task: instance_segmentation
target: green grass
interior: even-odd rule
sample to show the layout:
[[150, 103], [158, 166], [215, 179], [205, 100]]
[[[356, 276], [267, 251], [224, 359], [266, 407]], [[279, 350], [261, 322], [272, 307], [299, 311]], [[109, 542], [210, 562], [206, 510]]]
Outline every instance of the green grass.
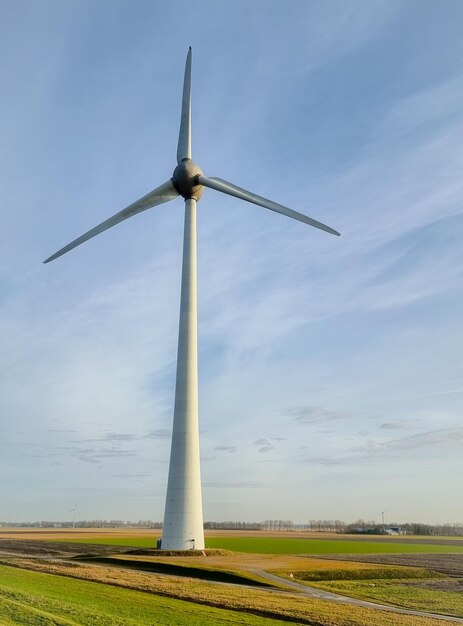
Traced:
[[373, 553], [377, 554], [386, 553], [463, 553], [463, 546], [450, 546], [397, 543], [360, 541], [349, 541], [309, 539], [277, 538], [264, 538], [245, 537], [241, 538], [208, 538], [206, 547], [213, 548], [219, 548], [242, 552], [276, 554], [357, 554]]
[[[423, 544], [413, 544], [385, 542], [311, 539], [242, 537], [207, 538], [206, 542], [207, 548], [231, 550], [239, 552], [269, 554], [367, 554], [422, 553], [428, 554], [435, 553], [449, 554], [454, 553], [463, 553], [463, 546]], [[62, 539], [69, 542], [99, 544], [146, 548], [155, 548], [155, 540], [150, 538], [136, 537], [116, 538], [105, 537], [89, 539]]]
[[63, 577], [12, 568], [0, 567], [0, 625], [5, 626], [21, 624], [31, 626], [153, 626], [160, 624], [179, 626], [189, 625], [198, 626], [241, 624], [245, 626], [282, 625], [289, 622], [316, 626], [395, 626], [399, 623], [403, 626], [441, 626], [442, 620], [403, 615], [289, 594], [206, 583], [194, 580], [181, 580], [101, 567], [72, 567], [63, 562], [45, 562], [24, 559], [23, 564], [32, 567], [50, 567], [60, 572]]
[[370, 581], [339, 581], [310, 583], [317, 587], [341, 594], [368, 600], [374, 600], [411, 609], [432, 612], [461, 617], [463, 613], [463, 594], [458, 592], [437, 590], [402, 584], [406, 581], [368, 580]]
[[199, 605], [183, 601], [97, 583], [0, 566], [0, 625], [5, 626], [16, 625], [41, 626], [151, 626], [168, 624], [174, 626], [224, 626], [237, 623], [249, 626], [263, 626], [269, 622], [279, 626], [283, 626], [285, 622], [234, 611]]
[[[455, 581], [447, 576], [422, 568], [385, 566], [378, 568], [339, 569], [325, 570], [301, 570], [292, 572], [294, 580], [340, 594], [367, 600], [371, 600], [415, 610], [445, 614], [458, 617], [463, 616], [463, 594], [455, 590]], [[290, 579], [288, 570], [274, 570], [273, 573]], [[446, 591], [444, 586], [449, 583], [451, 587]], [[443, 588], [432, 588], [437, 584]]]

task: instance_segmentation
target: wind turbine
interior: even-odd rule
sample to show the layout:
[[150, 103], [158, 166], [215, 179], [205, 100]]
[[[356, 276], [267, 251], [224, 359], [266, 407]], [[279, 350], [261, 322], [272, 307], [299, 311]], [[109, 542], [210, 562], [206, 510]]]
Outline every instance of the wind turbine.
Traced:
[[204, 549], [204, 537], [201, 488], [198, 409], [197, 329], [196, 206], [206, 187], [258, 205], [335, 235], [340, 235], [337, 231], [303, 214], [250, 192], [220, 178], [208, 178], [192, 159], [191, 120], [191, 76], [192, 52], [190, 47], [187, 56], [184, 76], [181, 118], [177, 151], [177, 163], [172, 178], [127, 207], [71, 242], [43, 262], [48, 263], [102, 232], [135, 215], [153, 207], [182, 196], [185, 201], [185, 213], [178, 348], [174, 413], [170, 461], [161, 549], [172, 550]]
[[67, 511], [69, 512], [73, 512], [73, 529], [75, 529], [75, 521], [77, 508], [77, 504], [75, 504], [75, 506]]

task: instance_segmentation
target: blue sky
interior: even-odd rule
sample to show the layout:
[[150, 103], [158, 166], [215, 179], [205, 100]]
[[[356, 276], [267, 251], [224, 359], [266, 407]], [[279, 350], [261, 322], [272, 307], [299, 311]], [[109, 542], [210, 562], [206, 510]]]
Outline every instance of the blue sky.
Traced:
[[76, 502], [81, 518], [162, 519], [170, 446], [179, 301], [183, 207], [181, 199], [136, 216], [45, 267], [42, 259], [170, 177], [175, 164], [184, 62], [189, 44], [193, 47], [193, 157], [208, 176], [219, 176], [325, 222], [343, 233], [339, 239], [262, 209], [206, 189], [198, 208], [200, 395], [204, 511], [206, 520], [285, 518], [301, 523], [313, 518], [380, 519], [438, 522], [463, 520], [461, 493], [463, 426], [462, 308], [463, 76], [462, 4], [458, 1], [242, 2], [48, 1], [5, 3], [0, 7], [0, 76], [2, 81], [0, 163], [4, 207], [0, 252], [0, 474], [0, 520], [65, 519]]

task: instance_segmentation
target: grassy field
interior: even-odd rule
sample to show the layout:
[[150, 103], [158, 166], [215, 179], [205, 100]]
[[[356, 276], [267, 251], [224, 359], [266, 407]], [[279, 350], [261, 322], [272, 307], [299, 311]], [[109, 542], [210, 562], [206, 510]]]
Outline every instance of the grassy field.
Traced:
[[308, 598], [298, 595], [286, 594], [206, 583], [192, 579], [186, 580], [102, 567], [93, 567], [35, 560], [21, 562], [16, 560], [16, 565], [27, 568], [51, 571], [58, 575], [0, 566], [0, 623], [4, 626], [20, 624], [31, 626], [138, 626], [163, 624], [168, 626], [241, 624], [248, 625], [296, 623], [317, 626], [397, 626], [440, 626], [442, 622], [436, 619], [403, 615]]
[[417, 581], [413, 581], [369, 579], [370, 580], [344, 581], [338, 580], [330, 582], [310, 583], [316, 586], [337, 593], [359, 598], [378, 601], [382, 603], [405, 607], [416, 610], [421, 610], [459, 617], [463, 616], [463, 593], [459, 591], [454, 591], [443, 589], [433, 589], [429, 581], [424, 581], [420, 585]]
[[204, 562], [204, 559], [196, 559], [194, 563], [190, 562], [194, 559], [188, 559], [185, 563], [176, 558], [168, 559], [161, 557], [156, 559], [140, 556], [131, 557], [124, 555], [115, 555], [117, 556], [81, 558], [80, 561], [91, 564], [104, 564], [144, 571], [177, 576], [234, 584], [261, 586], [268, 587], [272, 585], [257, 575], [241, 568], [229, 567], [226, 562], [220, 567], [210, 567], [208, 561]]
[[[457, 553], [463, 554], [463, 545], [445, 545], [401, 543], [366, 541], [362, 541], [284, 538], [274, 537], [210, 537], [206, 539], [206, 548], [217, 549], [223, 549], [238, 552], [266, 554], [377, 554], [412, 553], [440, 553], [444, 554]], [[125, 546], [137, 548], [155, 548], [155, 542], [151, 537], [129, 536], [124, 537], [110, 536], [95, 537], [91, 536], [83, 538], [73, 538], [69, 536], [56, 540], [80, 543]]]
[[[340, 579], [347, 580], [356, 579], [358, 571], [362, 572], [362, 579], [368, 577], [368, 572], [370, 578], [386, 578], [393, 579], [402, 577], [405, 572], [408, 578], [427, 578], [440, 575], [431, 573], [424, 568], [409, 567], [405, 568], [385, 565], [365, 564], [335, 560], [323, 560], [316, 558], [293, 555], [276, 555], [231, 553], [226, 555], [211, 555], [206, 558], [200, 556], [178, 557], [127, 555], [115, 555], [110, 559], [115, 563], [124, 564], [128, 561], [135, 563], [139, 566], [152, 565], [151, 571], [156, 571], [157, 566], [162, 565], [157, 571], [162, 572], [172, 566], [172, 573], [178, 574], [180, 567], [197, 579], [206, 579], [205, 573], [209, 575], [208, 580], [221, 580], [217, 574], [227, 573], [245, 578], [249, 581], [262, 581], [261, 572], [270, 572], [290, 579], [289, 573], [298, 574], [302, 581], [304, 575], [306, 580], [331, 580]], [[96, 562], [102, 562], [101, 558], [97, 557]], [[84, 562], [95, 562], [93, 558]]]
[[[344, 568], [292, 570], [292, 579], [304, 583], [329, 591], [352, 597], [413, 609], [460, 617], [463, 616], [463, 579], [452, 578], [423, 568], [404, 567], [366, 568], [359, 562], [357, 569], [349, 570]], [[288, 578], [289, 572], [286, 568], [282, 570], [274, 570], [275, 574]]]
[[[81, 624], [87, 626], [140, 626], [157, 624], [178, 626], [211, 625], [223, 626], [235, 623], [252, 626], [262, 626], [269, 623], [267, 618], [241, 612], [238, 622], [236, 614], [228, 610], [215, 608], [118, 587], [6, 567], [0, 567], [0, 621], [1, 625], [24, 624], [32, 626], [58, 625], [67, 626]], [[270, 621], [277, 626], [283, 626], [284, 622], [276, 619]]]
[[277, 554], [321, 554], [376, 553], [459, 553], [463, 554], [463, 546], [451, 546], [381, 542], [367, 541], [347, 541], [315, 539], [292, 539], [242, 537], [238, 538], [209, 538], [207, 542], [208, 548], [219, 548], [242, 552]]
[[[391, 613], [309, 597], [295, 591], [291, 594], [255, 587], [246, 588], [237, 584], [269, 583], [264, 572], [272, 572], [283, 578], [276, 585], [284, 589], [290, 580], [344, 595], [412, 609], [463, 617], [463, 545], [459, 542], [429, 543], [378, 541], [368, 539], [288, 536], [246, 536], [242, 533], [224, 536], [208, 536], [206, 542], [211, 551], [206, 554], [189, 552], [179, 556], [149, 550], [125, 555], [121, 547], [154, 549], [154, 539], [150, 531], [132, 531], [100, 530], [83, 531], [8, 532], [0, 547], [5, 553], [0, 558], [0, 625], [22, 624], [32, 626], [110, 626], [157, 624], [251, 624], [292, 622], [320, 626], [416, 626], [440, 624], [437, 620]], [[49, 560], [51, 556], [67, 559], [63, 561]], [[19, 556], [7, 556], [12, 548]], [[235, 584], [219, 585], [219, 581]]]

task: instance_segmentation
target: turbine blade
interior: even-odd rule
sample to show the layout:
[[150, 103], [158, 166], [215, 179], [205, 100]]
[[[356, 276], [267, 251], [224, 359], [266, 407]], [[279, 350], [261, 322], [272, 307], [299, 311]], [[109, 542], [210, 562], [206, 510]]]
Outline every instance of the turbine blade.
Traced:
[[186, 61], [184, 78], [182, 104], [181, 119], [179, 134], [177, 153], [177, 163], [179, 164], [185, 159], [191, 159], [191, 75], [192, 49], [189, 47]]
[[340, 236], [339, 232], [324, 224], [305, 215], [267, 199], [250, 192], [222, 179], [214, 177], [209, 178], [203, 175], [197, 176], [197, 182], [202, 185], [263, 207], [284, 215], [335, 235]]
[[171, 181], [169, 180], [135, 202], [98, 225], [62, 248], [43, 262], [48, 263], [102, 232], [135, 215], [148, 209], [176, 198], [179, 194], [175, 189]]

